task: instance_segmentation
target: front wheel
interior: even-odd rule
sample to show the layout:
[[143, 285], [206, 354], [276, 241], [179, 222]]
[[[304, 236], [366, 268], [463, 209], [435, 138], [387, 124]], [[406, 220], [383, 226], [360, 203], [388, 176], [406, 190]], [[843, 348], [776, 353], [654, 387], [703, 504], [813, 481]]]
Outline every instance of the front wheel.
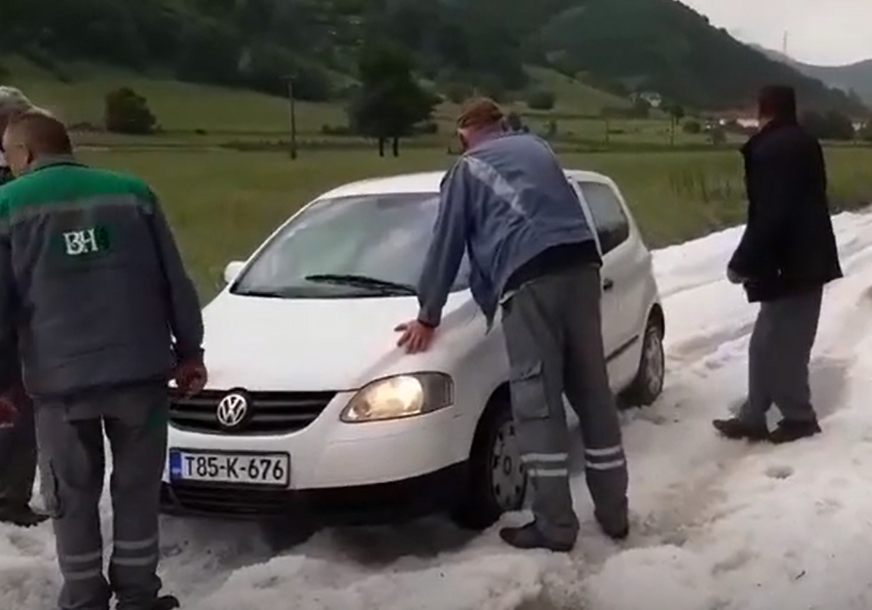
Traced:
[[639, 368], [636, 376], [631, 384], [624, 393], [623, 398], [625, 403], [631, 406], [647, 406], [653, 404], [662, 392], [665, 378], [665, 357], [663, 345], [663, 331], [653, 316], [648, 321], [644, 335]]
[[479, 423], [475, 436], [468, 466], [467, 487], [460, 505], [452, 512], [451, 518], [457, 525], [466, 529], [482, 530], [494, 524], [503, 513], [522, 509], [527, 487], [527, 477], [521, 461], [509, 404], [507, 399], [494, 399], [486, 409]]

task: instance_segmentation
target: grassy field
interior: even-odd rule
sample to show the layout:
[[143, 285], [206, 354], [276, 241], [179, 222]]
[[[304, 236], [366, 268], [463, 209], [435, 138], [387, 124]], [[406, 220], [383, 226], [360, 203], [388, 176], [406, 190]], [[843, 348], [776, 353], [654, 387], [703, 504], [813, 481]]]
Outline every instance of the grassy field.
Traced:
[[[66, 82], [45, 70], [19, 58], [2, 57], [2, 65], [11, 73], [3, 84], [11, 84], [23, 89], [34, 102], [52, 111], [71, 124], [101, 124], [105, 93], [122, 86], [129, 86], [145, 97], [165, 133], [144, 139], [117, 138], [109, 134], [82, 133], [80, 141], [93, 145], [143, 145], [171, 147], [220, 145], [235, 141], [275, 141], [287, 137], [289, 126], [288, 104], [284, 99], [247, 91], [178, 82], [158, 75], [146, 76], [106, 67], [72, 63], [63, 66]], [[603, 106], [618, 107], [628, 105], [627, 100], [594, 89], [578, 81], [542, 68], [528, 68], [537, 85], [556, 94], [556, 107], [551, 112], [533, 111], [523, 103], [509, 104], [509, 108], [522, 114], [526, 123], [537, 133], [548, 133], [551, 121], [556, 127], [556, 138], [568, 141], [608, 142], [614, 144], [666, 144], [670, 142], [669, 123], [663, 116], [637, 121], [617, 120], [607, 123], [597, 118]], [[296, 106], [298, 135], [302, 147], [333, 143], [336, 139], [323, 134], [324, 129], [347, 126], [346, 111], [341, 103], [321, 104], [298, 102]], [[447, 102], [438, 107], [434, 117], [441, 133], [427, 141], [432, 146], [447, 141], [451, 136], [458, 107]], [[703, 144], [707, 136], [684, 134], [676, 133], [676, 144]]]
[[[244, 258], [278, 224], [316, 195], [342, 183], [373, 176], [446, 168], [453, 159], [438, 149], [410, 150], [397, 159], [379, 157], [371, 151], [308, 152], [293, 163], [283, 154], [206, 151], [158, 151], [150, 152], [88, 151], [82, 154], [84, 160], [103, 166], [134, 172], [150, 181], [163, 200], [187, 260], [204, 297], [211, 297], [219, 287], [224, 265], [230, 260]], [[637, 153], [563, 154], [566, 167], [599, 170], [613, 177], [622, 188], [650, 245], [655, 247], [680, 242], [741, 221], [744, 212], [741, 169], [737, 153], [724, 151], [703, 153]], [[830, 149], [828, 153], [833, 197], [835, 203], [847, 207], [872, 200], [872, 149]]]

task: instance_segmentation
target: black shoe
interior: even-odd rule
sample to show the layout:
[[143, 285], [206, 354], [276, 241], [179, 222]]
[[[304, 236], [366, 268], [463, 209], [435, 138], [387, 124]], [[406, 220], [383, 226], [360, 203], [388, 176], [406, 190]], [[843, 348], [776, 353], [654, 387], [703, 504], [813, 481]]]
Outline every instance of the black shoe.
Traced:
[[751, 425], [737, 418], [732, 418], [723, 420], [714, 420], [712, 423], [713, 427], [722, 435], [727, 438], [733, 440], [748, 440], [754, 442], [770, 440], [770, 435], [766, 425], [760, 426]]
[[180, 602], [176, 597], [169, 595], [163, 595], [154, 600], [148, 610], [175, 610], [180, 608]]
[[540, 531], [534, 521], [524, 526], [520, 527], [504, 528], [500, 530], [499, 535], [503, 541], [513, 547], [524, 550], [541, 549], [565, 553], [571, 551], [574, 546], [574, 541], [571, 543], [560, 543], [547, 539], [544, 534]]
[[0, 523], [4, 523], [27, 528], [36, 526], [44, 522], [49, 518], [48, 515], [34, 511], [28, 504], [4, 504], [0, 506]]
[[813, 436], [821, 432], [821, 428], [816, 420], [808, 421], [799, 421], [783, 420], [778, 423], [777, 427], [769, 436], [769, 440], [775, 444], [782, 444]]
[[628, 537], [629, 533], [629, 526], [630, 525], [626, 524], [621, 527], [616, 529], [612, 528], [607, 528], [603, 523], [599, 523], [601, 531], [614, 541], [620, 541], [624, 540]]

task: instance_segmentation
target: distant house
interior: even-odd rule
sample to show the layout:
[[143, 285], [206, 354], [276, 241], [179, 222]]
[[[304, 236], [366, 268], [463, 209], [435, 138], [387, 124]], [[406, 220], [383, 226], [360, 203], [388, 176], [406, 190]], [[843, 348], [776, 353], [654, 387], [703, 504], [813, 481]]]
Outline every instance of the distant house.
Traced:
[[759, 121], [756, 109], [735, 109], [718, 113], [716, 117], [719, 125], [724, 126], [730, 123], [734, 123], [745, 129], [755, 129], [759, 127]]
[[631, 94], [630, 98], [633, 103], [637, 102], [640, 99], [648, 103], [649, 106], [653, 108], [660, 108], [663, 102], [662, 97], [658, 92], [635, 92]]

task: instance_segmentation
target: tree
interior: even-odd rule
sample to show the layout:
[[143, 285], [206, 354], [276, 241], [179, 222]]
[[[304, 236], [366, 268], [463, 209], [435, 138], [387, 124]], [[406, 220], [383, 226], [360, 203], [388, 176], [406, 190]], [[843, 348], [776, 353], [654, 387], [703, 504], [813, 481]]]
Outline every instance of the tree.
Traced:
[[350, 125], [357, 133], [377, 139], [380, 156], [384, 156], [385, 143], [388, 139], [392, 140], [393, 156], [399, 156], [399, 139], [412, 133], [414, 125], [430, 118], [439, 99], [420, 86], [414, 78], [412, 57], [404, 49], [381, 43], [367, 42], [361, 51], [359, 61], [359, 74], [361, 85], [354, 97], [349, 108]]
[[870, 120], [862, 127], [858, 133], [858, 137], [865, 142], [872, 143], [872, 120]]
[[157, 127], [157, 119], [150, 109], [146, 98], [138, 94], [132, 89], [128, 87], [122, 87], [106, 94], [104, 101], [104, 120], [106, 129], [111, 132], [141, 135], [153, 133]]
[[696, 120], [686, 120], [682, 127], [683, 131], [688, 134], [695, 135], [702, 133], [702, 126], [700, 122]]
[[675, 136], [676, 128], [686, 115], [684, 108], [678, 104], [670, 104], [665, 109], [668, 113], [670, 117], [670, 145], [674, 147], [675, 141]]
[[850, 141], [854, 139], [856, 134], [852, 120], [847, 116], [834, 111], [823, 114], [812, 111], [804, 112], [801, 118], [801, 122], [808, 132], [819, 139], [824, 140]]
[[528, 107], [535, 110], [541, 110], [545, 111], [554, 109], [556, 101], [556, 97], [553, 92], [544, 90], [536, 90], [529, 93], [526, 102]]

